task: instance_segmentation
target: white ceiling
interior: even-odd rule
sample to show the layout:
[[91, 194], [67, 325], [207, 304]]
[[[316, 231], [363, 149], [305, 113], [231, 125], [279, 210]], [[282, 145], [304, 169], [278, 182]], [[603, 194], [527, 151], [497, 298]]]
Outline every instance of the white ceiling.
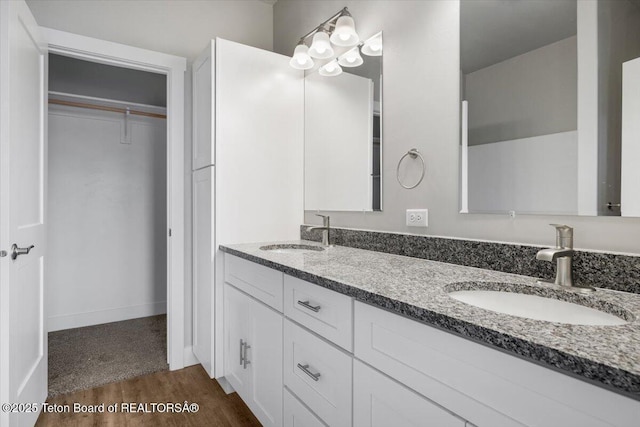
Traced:
[[461, 69], [466, 74], [571, 36], [576, 35], [576, 0], [461, 0]]

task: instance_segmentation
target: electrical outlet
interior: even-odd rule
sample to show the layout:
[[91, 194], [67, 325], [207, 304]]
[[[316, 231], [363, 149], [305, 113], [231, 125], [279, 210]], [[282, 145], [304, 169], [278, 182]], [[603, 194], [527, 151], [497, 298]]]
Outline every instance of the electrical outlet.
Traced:
[[406, 209], [406, 225], [416, 227], [428, 227], [428, 209]]

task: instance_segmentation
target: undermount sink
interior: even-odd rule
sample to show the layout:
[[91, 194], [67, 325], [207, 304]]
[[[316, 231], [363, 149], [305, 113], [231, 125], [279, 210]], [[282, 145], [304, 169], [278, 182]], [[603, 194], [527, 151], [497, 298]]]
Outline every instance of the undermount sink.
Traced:
[[629, 322], [619, 316], [594, 308], [563, 300], [548, 297], [502, 290], [472, 289], [465, 290], [455, 290], [448, 292], [449, 296], [459, 301], [484, 309], [500, 313], [536, 320], [576, 325], [587, 325], [610, 326], [623, 325]]
[[324, 251], [324, 247], [310, 245], [300, 244], [276, 244], [272, 245], [268, 245], [260, 247], [261, 250], [273, 252], [275, 253], [290, 254], [311, 253]]

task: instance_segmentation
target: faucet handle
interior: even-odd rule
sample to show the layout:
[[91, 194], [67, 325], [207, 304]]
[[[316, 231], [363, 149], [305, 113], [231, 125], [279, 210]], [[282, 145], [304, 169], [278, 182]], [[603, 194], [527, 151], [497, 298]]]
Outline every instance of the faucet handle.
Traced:
[[556, 247], [561, 248], [568, 248], [573, 249], [573, 228], [567, 225], [561, 224], [549, 224], [556, 228]]

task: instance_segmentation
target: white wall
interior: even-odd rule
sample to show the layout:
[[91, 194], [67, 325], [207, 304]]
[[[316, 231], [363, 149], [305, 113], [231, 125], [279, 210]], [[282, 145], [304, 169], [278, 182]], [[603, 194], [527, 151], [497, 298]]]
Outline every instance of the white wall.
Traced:
[[[455, 1], [315, 1], [279, 0], [274, 6], [274, 49], [290, 56], [300, 36], [345, 6], [349, 7], [361, 36], [366, 37], [380, 30], [384, 31], [383, 86], [384, 110], [383, 137], [384, 211], [369, 213], [332, 213], [332, 224], [336, 226], [417, 233], [416, 229], [405, 227], [405, 208], [429, 208], [429, 228], [423, 234], [546, 245], [554, 244], [554, 232], [549, 223], [567, 223], [575, 227], [575, 244], [577, 248], [640, 253], [640, 218], [519, 215], [512, 219], [505, 215], [459, 214], [460, 87], [459, 72], [459, 4]], [[414, 146], [425, 156], [428, 168], [424, 182], [414, 190], [403, 190], [395, 179], [396, 164], [402, 154]], [[308, 223], [319, 223], [311, 211], [304, 216]]]
[[[518, 213], [577, 214], [577, 131], [558, 133], [470, 146], [468, 150], [468, 208], [470, 212], [497, 213], [505, 213], [512, 210]], [[545, 173], [540, 173], [541, 165], [545, 165]]]
[[167, 92], [165, 75], [102, 64], [50, 53], [48, 62], [49, 70], [49, 91], [66, 93], [138, 103], [157, 106], [166, 107]]
[[[190, 63], [212, 38], [218, 37], [269, 50], [273, 48], [273, 10], [270, 3], [257, 0], [196, 1], [192, 0], [112, 0], [90, 1], [60, 0], [26, 0], [39, 25], [55, 29], [186, 57]], [[190, 65], [185, 75], [185, 265], [192, 266], [191, 217], [191, 125], [191, 74]], [[192, 337], [192, 288], [191, 269], [187, 267], [185, 273], [185, 346], [190, 346]]]
[[469, 145], [483, 144], [490, 142], [513, 140], [577, 130], [577, 49], [576, 37], [573, 36], [464, 75], [464, 94], [463, 99], [468, 101], [469, 109]]
[[49, 201], [47, 310], [49, 330], [64, 329], [146, 316], [166, 312], [166, 248], [164, 244], [166, 228], [166, 126], [164, 120], [133, 116], [130, 120], [131, 144], [121, 144], [124, 125], [123, 114], [52, 106], [49, 111]]

